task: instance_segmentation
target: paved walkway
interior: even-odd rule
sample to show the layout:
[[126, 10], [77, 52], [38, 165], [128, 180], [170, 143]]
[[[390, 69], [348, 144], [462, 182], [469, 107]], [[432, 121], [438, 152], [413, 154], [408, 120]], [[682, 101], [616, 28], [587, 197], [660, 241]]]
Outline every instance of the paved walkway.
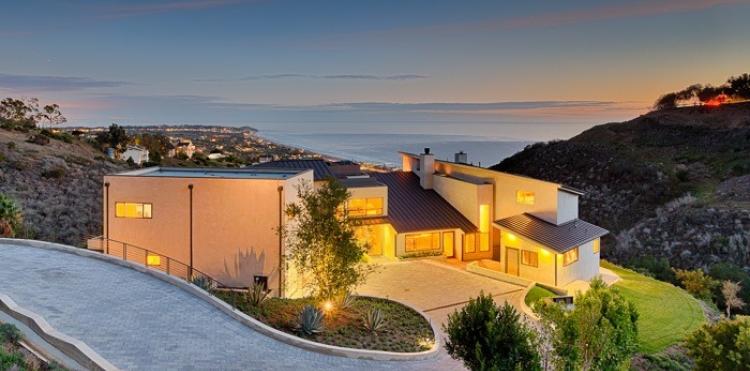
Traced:
[[480, 292], [491, 294], [498, 304], [507, 301], [516, 306], [520, 304], [523, 287], [467, 272], [459, 266], [430, 259], [414, 259], [399, 262], [379, 264], [377, 271], [368, 277], [367, 283], [356, 290], [359, 294], [386, 297], [405, 302], [423, 311], [438, 323], [439, 329], [446, 321], [449, 314], [462, 307], [472, 298], [477, 297]]
[[56, 329], [85, 343], [119, 368], [131, 370], [291, 370], [370, 370], [419, 370], [454, 369], [460, 366], [442, 351], [438, 358], [426, 361], [410, 362], [377, 362], [328, 356], [287, 345], [262, 335], [243, 325], [207, 303], [172, 285], [136, 271], [99, 260], [56, 251], [0, 243], [0, 292], [10, 296], [17, 304], [42, 316]]

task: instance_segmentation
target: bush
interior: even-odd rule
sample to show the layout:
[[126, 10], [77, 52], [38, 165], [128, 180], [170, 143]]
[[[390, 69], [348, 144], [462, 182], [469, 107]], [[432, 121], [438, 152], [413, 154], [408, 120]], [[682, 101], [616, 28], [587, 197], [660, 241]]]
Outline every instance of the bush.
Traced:
[[557, 356], [558, 368], [567, 370], [592, 369], [614, 370], [622, 368], [630, 359], [638, 348], [637, 337], [637, 324], [638, 314], [634, 305], [623, 298], [616, 289], [608, 288], [601, 279], [597, 278], [591, 282], [589, 291], [575, 297], [573, 310], [566, 310], [562, 305], [554, 303], [542, 303], [534, 308], [539, 315], [546, 330], [552, 334], [552, 345]]
[[323, 331], [323, 312], [319, 309], [311, 305], [306, 305], [299, 314], [297, 327], [297, 331], [304, 335], [310, 336], [319, 333]]
[[719, 282], [708, 276], [701, 270], [697, 269], [692, 271], [688, 270], [675, 269], [675, 274], [682, 286], [690, 293], [697, 298], [711, 301], [713, 296], [713, 291], [719, 286]]
[[19, 352], [6, 353], [1, 347], [0, 350], [0, 370], [26, 370], [26, 362], [23, 355]]
[[750, 318], [730, 320], [722, 320], [715, 324], [706, 324], [689, 336], [685, 343], [688, 353], [695, 361], [696, 370], [750, 370]]
[[267, 299], [270, 291], [265, 288], [262, 284], [258, 283], [254, 283], [252, 287], [248, 291], [246, 295], [246, 299], [248, 304], [253, 307], [257, 308], [261, 306]]
[[535, 334], [522, 322], [517, 310], [507, 303], [498, 308], [491, 296], [480, 293], [479, 297], [471, 300], [464, 308], [449, 315], [447, 324], [443, 327], [448, 337], [445, 347], [452, 358], [462, 360], [465, 366], [472, 370], [541, 370], [540, 357], [536, 348], [537, 344]]
[[61, 167], [55, 167], [43, 171], [41, 174], [44, 177], [50, 179], [59, 179], [65, 176], [66, 171], [65, 168]]
[[[711, 266], [709, 270], [709, 275], [713, 278], [720, 281], [729, 281], [738, 282], [741, 284], [742, 288], [739, 293], [739, 297], [746, 303], [750, 303], [750, 274], [749, 274], [741, 268], [731, 263], [726, 263], [722, 262]], [[714, 291], [714, 297], [716, 298], [717, 304], [720, 308], [726, 308], [724, 301], [724, 298], [720, 291], [718, 285]], [[749, 313], [747, 305], [745, 307], [737, 311], [739, 313]]]
[[23, 339], [22, 335], [19, 329], [15, 326], [7, 323], [2, 323], [4, 324], [0, 324], [0, 343], [10, 343], [16, 345]]
[[627, 265], [634, 268], [637, 271], [662, 281], [673, 283], [677, 283], [675, 273], [670, 266], [667, 258], [657, 258], [650, 256], [632, 258]]
[[21, 211], [16, 205], [15, 201], [4, 194], [0, 193], [0, 236], [5, 237], [14, 237], [22, 228], [22, 222]]

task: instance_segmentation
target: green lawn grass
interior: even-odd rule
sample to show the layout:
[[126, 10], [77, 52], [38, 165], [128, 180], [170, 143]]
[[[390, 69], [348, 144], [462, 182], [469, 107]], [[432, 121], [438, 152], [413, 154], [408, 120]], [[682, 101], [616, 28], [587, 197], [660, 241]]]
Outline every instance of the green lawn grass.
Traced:
[[601, 266], [617, 273], [622, 278], [614, 286], [619, 289], [621, 294], [635, 305], [639, 314], [638, 324], [640, 351], [649, 354], [660, 352], [666, 348], [683, 340], [685, 336], [698, 328], [705, 320], [703, 311], [698, 301], [685, 291], [668, 283], [656, 280], [602, 260]]
[[539, 286], [535, 285], [534, 287], [530, 289], [526, 296], [524, 300], [526, 305], [530, 306], [534, 303], [543, 298], [557, 296], [554, 292]]

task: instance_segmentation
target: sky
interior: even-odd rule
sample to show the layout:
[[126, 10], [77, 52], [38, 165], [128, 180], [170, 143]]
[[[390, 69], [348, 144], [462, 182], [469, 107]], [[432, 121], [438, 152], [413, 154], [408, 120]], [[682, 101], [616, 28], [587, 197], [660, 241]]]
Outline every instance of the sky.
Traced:
[[274, 128], [363, 132], [426, 131], [434, 125], [444, 132], [462, 133], [462, 125], [502, 130], [502, 125], [592, 123], [624, 120], [646, 111], [660, 94], [695, 83], [721, 84], [730, 76], [750, 71], [750, 0], [512, 1], [444, 1], [440, 0], [316, 1], [252, 0], [56, 1], [8, 0], [0, 13], [0, 97], [39, 97], [43, 103], [59, 103], [72, 125], [138, 124], [227, 124]]

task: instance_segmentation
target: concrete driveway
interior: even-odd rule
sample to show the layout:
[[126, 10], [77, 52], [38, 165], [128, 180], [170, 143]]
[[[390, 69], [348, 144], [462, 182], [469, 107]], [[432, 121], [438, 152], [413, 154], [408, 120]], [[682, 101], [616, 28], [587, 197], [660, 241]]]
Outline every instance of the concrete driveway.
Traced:
[[472, 298], [476, 297], [481, 292], [492, 295], [496, 302], [500, 304], [507, 301], [516, 306], [520, 303], [523, 286], [499, 281], [467, 272], [459, 268], [430, 259], [416, 259], [396, 262], [379, 264], [377, 271], [369, 276], [366, 283], [357, 289], [358, 294], [385, 297], [404, 302], [422, 310], [441, 325], [446, 321], [449, 314], [462, 307]]

